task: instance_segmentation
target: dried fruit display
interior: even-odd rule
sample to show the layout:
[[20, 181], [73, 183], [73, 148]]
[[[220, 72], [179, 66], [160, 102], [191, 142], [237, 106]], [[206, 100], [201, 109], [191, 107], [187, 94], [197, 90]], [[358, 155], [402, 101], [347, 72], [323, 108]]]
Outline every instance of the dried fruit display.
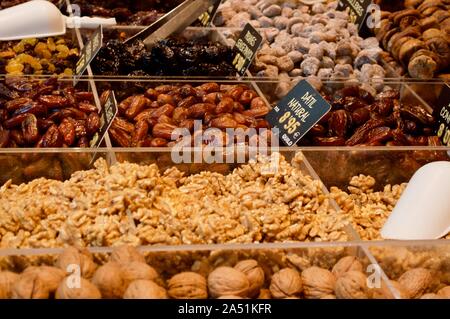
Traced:
[[[234, 85], [221, 85], [212, 82], [202, 84], [195, 87], [189, 84], [173, 84], [140, 89], [135, 87], [135, 94], [119, 100], [119, 115], [112, 124], [109, 132], [114, 145], [123, 147], [138, 146], [151, 146], [156, 147], [169, 146], [175, 142], [172, 138], [172, 134], [177, 130], [187, 129], [190, 133], [194, 133], [194, 121], [202, 121], [196, 131], [203, 129], [214, 128], [220, 129], [219, 133], [223, 135], [223, 140], [219, 143], [226, 146], [230, 141], [227, 137], [225, 129], [240, 129], [244, 132], [250, 128], [256, 129], [270, 128], [268, 123], [264, 118], [270, 111], [269, 107], [254, 89], [244, 84]], [[263, 137], [261, 132], [256, 132], [261, 134], [260, 138], [265, 138], [266, 145], [270, 144], [270, 133]], [[209, 141], [202, 141], [203, 145]]]
[[[47, 265], [29, 266], [23, 269], [0, 270], [0, 298], [79, 299], [121, 298], [128, 299], [213, 299], [241, 299], [245, 298], [274, 299], [333, 299], [380, 298], [394, 299], [399, 292], [401, 298], [448, 299], [450, 286], [432, 270], [421, 268], [413, 268], [403, 273], [397, 281], [389, 280], [393, 290], [382, 280], [379, 285], [371, 286], [368, 279], [369, 273], [349, 269], [345, 271], [336, 279], [330, 270], [344, 259], [368, 265], [366, 260], [341, 252], [342, 259], [338, 258], [330, 263], [330, 248], [318, 249], [304, 250], [306, 254], [302, 257], [311, 265], [304, 269], [293, 264], [286, 263], [286, 257], [294, 254], [275, 250], [223, 250], [200, 252], [195, 251], [166, 253], [161, 252], [146, 254], [148, 263], [141, 263], [155, 271], [155, 278], [127, 280], [118, 263], [112, 261], [110, 254], [91, 254], [89, 260], [98, 270], [92, 279], [78, 278], [81, 287], [72, 285], [76, 275], [67, 269], [52, 267], [49, 260]], [[264, 270], [267, 280], [256, 286], [253, 294], [249, 295], [251, 284], [250, 278], [238, 269], [243, 265]], [[196, 264], [201, 263], [209, 269], [203, 273], [199, 273]], [[318, 266], [319, 260], [327, 260], [328, 266]], [[129, 269], [134, 262], [125, 262], [121, 266]], [[62, 253], [68, 255], [79, 248], [69, 247], [70, 253]], [[175, 262], [173, 268], [169, 268], [171, 259]], [[73, 267], [82, 265], [74, 260]], [[158, 259], [164, 262], [159, 265]]]
[[182, 0], [167, 0], [161, 1], [157, 0], [143, 1], [127, 1], [117, 0], [113, 1], [99, 0], [75, 0], [70, 3], [79, 5], [81, 13], [84, 16], [114, 17], [119, 24], [128, 25], [141, 25], [146, 26], [151, 24], [161, 17], [164, 13], [169, 11], [182, 2]]
[[[344, 217], [335, 211], [320, 182], [310, 177], [299, 168], [302, 158], [300, 152], [290, 164], [277, 152], [270, 157], [259, 157], [256, 162], [241, 166], [228, 175], [208, 172], [187, 176], [174, 167], [161, 174], [157, 165], [119, 164], [109, 167], [104, 159], [99, 159], [92, 170], [75, 172], [68, 181], [37, 179], [28, 184], [16, 186], [9, 182], [2, 186], [0, 202], [0, 222], [1, 246], [6, 247], [60, 247], [72, 242], [78, 243], [82, 246], [109, 246], [125, 243], [148, 245], [156, 244], [237, 243], [301, 241], [340, 241], [349, 239], [344, 229], [347, 223]], [[266, 172], [273, 167], [279, 167], [273, 174]], [[26, 218], [18, 218], [26, 212]], [[154, 217], [160, 221], [155, 225]], [[130, 216], [134, 224], [130, 223]]]
[[67, 76], [73, 75], [73, 69], [79, 57], [79, 51], [74, 42], [66, 37], [60, 37], [54, 38], [50, 37], [48, 38], [38, 39], [34, 38], [30, 39], [24, 39], [20, 41], [12, 41], [2, 42], [0, 46], [0, 74], [23, 75], [51, 75], [55, 74]]
[[93, 93], [74, 88], [67, 82], [57, 81], [57, 78], [53, 77], [43, 81], [17, 77], [7, 77], [0, 85], [0, 147], [36, 147], [40, 148], [59, 147], [89, 147], [89, 141], [100, 128], [100, 120]]
[[329, 146], [432, 146], [441, 145], [434, 131], [435, 119], [422, 105], [400, 102], [400, 92], [393, 89], [388, 89], [378, 94], [357, 86], [350, 86], [325, 96], [332, 107], [332, 111], [322, 118], [300, 142], [301, 145]]
[[379, 28], [375, 30], [377, 37], [388, 52], [408, 70], [410, 76], [414, 78], [427, 79], [436, 77], [449, 78], [450, 44], [449, 38], [450, 30], [450, 5], [447, 1], [433, 0], [426, 0], [424, 1], [405, 1], [403, 10], [391, 12], [386, 12]]
[[92, 63], [94, 74], [101, 75], [160, 76], [166, 75], [169, 76], [233, 76], [236, 72], [232, 65], [232, 49], [219, 43], [215, 43], [204, 39], [186, 40], [187, 39], [170, 38], [159, 42], [148, 52], [141, 41], [136, 41], [131, 45], [126, 45], [120, 40], [109, 40], [102, 48]]
[[[307, 77], [320, 90], [321, 80], [331, 80], [344, 79], [349, 82], [372, 83], [374, 87], [378, 88], [383, 79], [390, 76], [382, 65], [380, 55], [382, 51], [376, 38], [372, 37], [365, 39], [359, 37], [356, 25], [349, 23], [347, 13], [336, 10], [337, 1], [326, 3], [322, 2], [274, 1], [230, 0], [223, 3], [214, 24], [242, 28], [248, 21], [255, 27], [265, 28], [260, 31], [265, 41], [249, 71], [256, 76], [272, 78], [277, 78], [281, 81], [272, 89], [278, 99], [283, 98], [297, 82], [299, 78]], [[223, 33], [228, 37], [232, 46], [240, 33], [232, 30], [228, 30]]]

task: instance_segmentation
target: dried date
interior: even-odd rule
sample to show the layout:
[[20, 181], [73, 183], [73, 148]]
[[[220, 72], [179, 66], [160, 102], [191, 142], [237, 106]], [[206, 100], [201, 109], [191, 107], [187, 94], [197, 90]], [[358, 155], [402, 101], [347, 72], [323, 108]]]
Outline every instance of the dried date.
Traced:
[[32, 144], [33, 144], [38, 141], [40, 136], [37, 122], [37, 118], [32, 114], [27, 114], [26, 118], [25, 119], [22, 123], [22, 132], [23, 138], [27, 143]]

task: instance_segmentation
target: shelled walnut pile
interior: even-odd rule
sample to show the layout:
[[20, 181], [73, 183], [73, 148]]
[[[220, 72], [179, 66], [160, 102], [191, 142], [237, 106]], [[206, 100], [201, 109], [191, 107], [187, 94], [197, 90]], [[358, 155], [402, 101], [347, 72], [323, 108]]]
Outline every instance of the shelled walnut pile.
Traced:
[[[268, 264], [260, 261], [263, 256], [270, 255], [271, 251], [260, 251], [253, 253], [253, 258], [247, 259], [225, 260], [214, 263], [214, 256], [217, 252], [206, 253], [204, 261], [209, 265], [208, 271], [196, 272], [196, 261], [172, 275], [167, 275], [164, 269], [154, 268], [151, 257], [146, 258], [133, 247], [124, 245], [116, 248], [103, 263], [97, 263], [94, 257], [87, 249], [70, 247], [64, 250], [58, 257], [53, 266], [46, 265], [30, 266], [21, 271], [14, 272], [7, 270], [0, 271], [0, 299], [101, 299], [208, 299], [345, 299], [394, 298], [395, 296], [384, 281], [377, 287], [370, 287], [362, 260], [352, 255], [346, 255], [326, 268], [310, 264], [300, 269], [295, 266], [268, 269]], [[413, 268], [405, 272], [395, 281], [390, 282], [401, 298], [414, 298], [439, 299], [450, 298], [449, 290], [450, 286], [434, 275], [434, 272], [424, 268]], [[81, 279], [75, 280], [77, 275], [73, 270], [78, 268]]]
[[[17, 186], [7, 182], [0, 190], [0, 231], [2, 247], [58, 247], [68, 244], [107, 246], [119, 243], [145, 244], [168, 244], [233, 243], [303, 241], [325, 241], [348, 240], [343, 229], [347, 223], [344, 216], [338, 214], [332, 206], [330, 199], [323, 191], [322, 184], [303, 173], [300, 168], [301, 157], [300, 152], [291, 164], [275, 152], [270, 158], [264, 157], [236, 169], [229, 175], [207, 172], [185, 177], [177, 168], [171, 168], [161, 175], [156, 165], [144, 166], [126, 163], [108, 167], [105, 160], [99, 159], [92, 170], [75, 172], [67, 182], [39, 179]], [[277, 165], [277, 171], [270, 171], [271, 165]]]
[[[407, 185], [406, 183], [398, 185], [386, 185], [382, 191], [374, 191], [374, 187], [376, 183], [375, 179], [371, 176], [359, 175], [352, 178], [349, 184], [347, 191], [334, 187], [331, 188], [331, 195], [341, 208], [346, 216], [351, 220], [352, 224], [363, 240], [382, 240], [380, 232], [387, 219], [393, 210], [397, 202], [400, 198]], [[450, 240], [450, 233], [445, 237]]]

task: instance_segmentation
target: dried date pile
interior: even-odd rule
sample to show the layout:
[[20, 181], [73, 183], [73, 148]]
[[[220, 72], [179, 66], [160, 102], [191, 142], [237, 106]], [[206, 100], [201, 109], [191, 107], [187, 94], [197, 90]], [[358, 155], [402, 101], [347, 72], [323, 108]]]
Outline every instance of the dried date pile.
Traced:
[[325, 96], [332, 106], [332, 110], [316, 125], [312, 129], [300, 143], [304, 145], [329, 146], [380, 146], [384, 145], [391, 146], [437, 146], [441, 144], [434, 132], [433, 126], [435, 122], [434, 117], [422, 106], [400, 102], [400, 93], [396, 90], [388, 90], [373, 97], [367, 90], [354, 86], [339, 90], [332, 95]]
[[51, 78], [45, 81], [32, 80], [21, 78], [6, 77], [4, 83], [0, 83], [0, 147], [67, 147], [71, 146], [88, 147], [89, 141], [98, 130], [100, 126], [100, 119], [97, 108], [94, 103], [93, 93], [75, 89], [60, 82], [55, 78]]
[[106, 43], [94, 60], [92, 66], [95, 74], [102, 75], [122, 75], [145, 76], [153, 75], [160, 76], [166, 75], [171, 76], [181, 75], [184, 76], [230, 76], [236, 73], [232, 65], [232, 50], [226, 46], [200, 39], [194, 40], [189, 40], [170, 38], [172, 39], [162, 40], [148, 52], [141, 41], [137, 41], [131, 45], [126, 45], [119, 40], [111, 40]]
[[246, 85], [220, 85], [216, 83], [206, 83], [195, 87], [189, 84], [169, 85], [161, 85], [128, 97], [121, 101], [119, 105], [119, 115], [112, 124], [109, 133], [115, 145], [123, 147], [138, 146], [151, 146], [156, 147], [170, 145], [172, 133], [178, 128], [184, 128], [193, 133], [195, 120], [202, 120], [201, 130], [211, 127], [223, 130], [229, 128], [246, 130], [250, 128], [270, 128], [268, 122], [263, 118], [271, 110], [262, 98], [258, 96], [257, 92]]

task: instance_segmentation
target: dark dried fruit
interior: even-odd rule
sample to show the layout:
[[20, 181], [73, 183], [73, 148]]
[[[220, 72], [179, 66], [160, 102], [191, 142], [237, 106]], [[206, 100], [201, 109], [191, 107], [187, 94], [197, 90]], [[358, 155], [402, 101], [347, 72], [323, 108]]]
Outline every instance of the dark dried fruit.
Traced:
[[48, 148], [52, 148], [61, 147], [63, 144], [63, 137], [60, 133], [57, 126], [53, 124], [42, 137], [40, 141], [38, 143], [38, 147]]
[[69, 105], [69, 100], [65, 97], [53, 95], [43, 95], [38, 98], [38, 101], [47, 106], [50, 108], [61, 108], [65, 107]]
[[37, 118], [32, 114], [27, 114], [26, 118], [22, 123], [22, 134], [25, 141], [30, 144], [33, 144], [39, 140], [39, 131], [37, 123]]
[[93, 113], [90, 113], [86, 121], [86, 131], [88, 135], [89, 136], [93, 136], [100, 128], [101, 124], [101, 120], [100, 115], [95, 112], [91, 112]]

